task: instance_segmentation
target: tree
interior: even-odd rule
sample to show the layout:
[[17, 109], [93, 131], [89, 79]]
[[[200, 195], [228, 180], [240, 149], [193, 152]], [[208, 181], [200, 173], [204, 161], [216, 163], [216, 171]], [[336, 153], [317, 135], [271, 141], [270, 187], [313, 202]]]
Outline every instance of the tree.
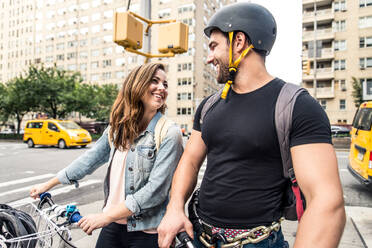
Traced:
[[108, 121], [111, 109], [112, 106], [117, 96], [119, 90], [117, 84], [105, 84], [101, 86], [97, 85], [92, 85], [92, 87], [87, 95], [93, 95], [93, 101], [90, 109], [86, 108], [87, 109], [81, 109], [81, 113], [89, 118], [95, 119], [98, 121]]
[[21, 76], [15, 78], [7, 83], [6, 88], [6, 95], [3, 101], [3, 105], [4, 115], [6, 119], [12, 116], [17, 120], [17, 133], [19, 133], [20, 129], [21, 122], [25, 114], [29, 113], [33, 109], [37, 107], [38, 103], [36, 93], [34, 90], [34, 83], [28, 80], [28, 78], [24, 78]]
[[3, 125], [7, 122], [9, 118], [9, 114], [6, 110], [6, 105], [7, 93], [7, 89], [5, 84], [1, 83], [0, 84], [0, 121], [1, 125]]
[[355, 105], [357, 108], [362, 104], [363, 100], [363, 94], [361, 81], [354, 77], [352, 77], [353, 82], [352, 87], [353, 85], [352, 97], [353, 95]]
[[35, 82], [35, 92], [37, 92], [38, 96], [39, 105], [36, 110], [47, 114], [51, 117], [56, 119], [59, 118], [63, 118], [70, 113], [76, 110], [75, 104], [79, 101], [76, 97], [76, 91], [83, 80], [78, 72], [71, 72], [59, 69], [56, 66], [47, 68], [46, 69], [43, 65], [39, 68], [31, 66], [28, 73], [29, 80]]

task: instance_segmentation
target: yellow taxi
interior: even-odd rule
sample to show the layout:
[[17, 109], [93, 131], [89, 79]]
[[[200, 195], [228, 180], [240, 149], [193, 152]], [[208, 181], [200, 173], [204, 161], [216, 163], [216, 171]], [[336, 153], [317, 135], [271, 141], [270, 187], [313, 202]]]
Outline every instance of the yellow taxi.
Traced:
[[354, 117], [352, 130], [351, 131], [351, 145], [350, 149], [348, 169], [353, 176], [359, 181], [363, 184], [368, 186], [372, 186], [372, 131], [371, 127], [372, 121], [372, 101], [368, 102], [362, 103]]
[[72, 121], [50, 119], [46, 120], [35, 120], [27, 121], [24, 131], [23, 141], [31, 148], [37, 145], [44, 145], [57, 146], [62, 149], [74, 146], [86, 147], [87, 144], [91, 143], [92, 139], [88, 131], [80, 127], [79, 125]]

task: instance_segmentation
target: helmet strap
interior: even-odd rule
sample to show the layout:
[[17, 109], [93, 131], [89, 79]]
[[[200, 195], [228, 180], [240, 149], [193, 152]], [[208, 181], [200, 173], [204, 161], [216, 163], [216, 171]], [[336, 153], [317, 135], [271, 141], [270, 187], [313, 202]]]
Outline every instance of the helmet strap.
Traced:
[[228, 80], [225, 85], [222, 93], [221, 96], [222, 99], [226, 99], [227, 95], [231, 85], [232, 84], [234, 83], [235, 77], [237, 72], [238, 66], [241, 61], [248, 53], [252, 48], [254, 48], [252, 44], [247, 48], [240, 54], [239, 58], [234, 61], [233, 60], [232, 46], [233, 46], [232, 42], [233, 40], [233, 36], [234, 32], [232, 31], [233, 32], [229, 32], [229, 39], [230, 43], [229, 50], [229, 76]]

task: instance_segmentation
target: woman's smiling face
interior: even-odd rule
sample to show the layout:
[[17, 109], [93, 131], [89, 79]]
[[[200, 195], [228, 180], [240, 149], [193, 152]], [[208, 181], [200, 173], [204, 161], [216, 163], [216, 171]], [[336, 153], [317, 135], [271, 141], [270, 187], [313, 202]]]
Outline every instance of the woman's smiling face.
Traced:
[[168, 95], [168, 83], [166, 80], [166, 75], [164, 71], [160, 69], [158, 69], [155, 73], [145, 93], [141, 98], [142, 103], [143, 103], [146, 110], [148, 109], [151, 110], [156, 110], [156, 111], [164, 105], [167, 97]]

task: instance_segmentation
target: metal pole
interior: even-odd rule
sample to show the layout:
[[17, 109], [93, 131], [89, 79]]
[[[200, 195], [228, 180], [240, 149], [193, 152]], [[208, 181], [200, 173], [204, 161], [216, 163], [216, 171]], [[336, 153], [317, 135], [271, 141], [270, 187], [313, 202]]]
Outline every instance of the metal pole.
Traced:
[[[151, 0], [141, 0], [141, 8], [140, 15], [144, 17], [149, 20], [151, 20]], [[143, 52], [146, 53], [151, 53], [151, 30], [149, 30], [147, 34], [144, 35], [143, 44]]]
[[317, 57], [317, 10], [316, 1], [314, 1], [314, 45], [314, 54], [313, 59], [314, 57], [313, 68], [314, 66], [313, 72], [314, 78], [313, 82], [314, 92], [314, 98], [318, 100], [317, 97], [317, 59], [316, 61]]

